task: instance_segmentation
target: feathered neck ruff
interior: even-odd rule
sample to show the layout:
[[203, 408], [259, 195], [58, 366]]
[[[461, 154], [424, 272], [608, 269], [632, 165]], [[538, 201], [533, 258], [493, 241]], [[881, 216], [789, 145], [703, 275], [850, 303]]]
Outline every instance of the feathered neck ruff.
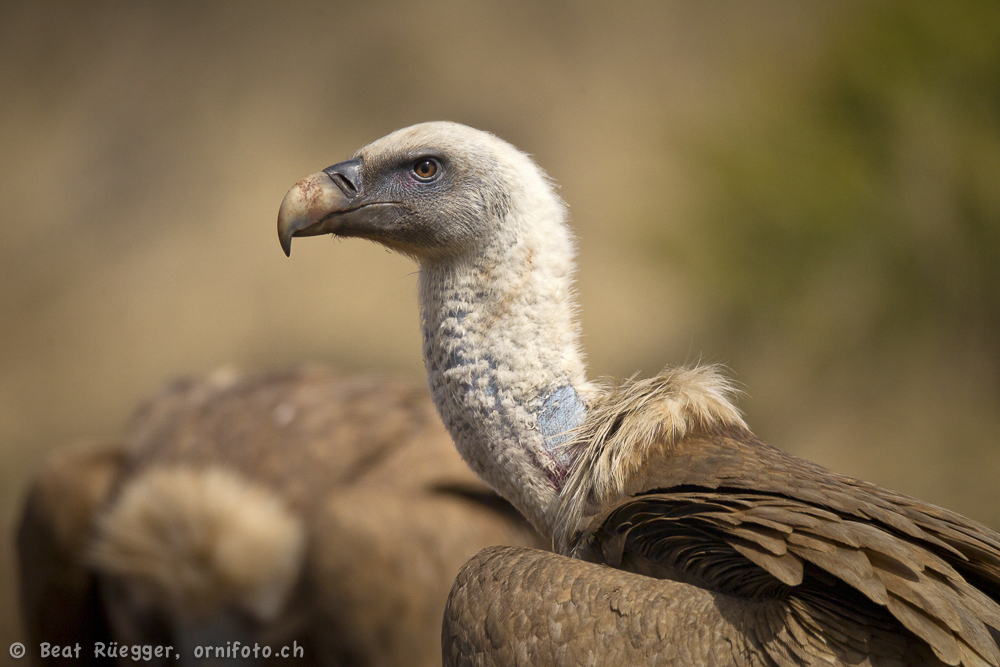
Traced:
[[592, 401], [582, 425], [576, 429], [571, 440], [565, 446], [575, 463], [551, 511], [556, 514], [553, 542], [560, 554], [569, 552], [576, 540], [575, 534], [590, 508], [608, 507], [625, 496], [627, 482], [641, 472], [651, 455], [665, 448], [670, 448], [691, 434], [723, 428], [748, 429], [733, 401], [737, 391], [716, 365], [666, 369], [653, 378], [638, 380], [631, 378], [610, 384]]

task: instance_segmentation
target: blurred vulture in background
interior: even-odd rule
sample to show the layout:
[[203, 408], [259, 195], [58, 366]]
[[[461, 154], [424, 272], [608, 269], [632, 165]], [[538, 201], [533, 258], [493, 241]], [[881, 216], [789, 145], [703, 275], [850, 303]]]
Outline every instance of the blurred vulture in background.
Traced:
[[424, 389], [399, 380], [339, 377], [318, 368], [260, 377], [240, 377], [222, 371], [202, 380], [178, 382], [139, 409], [123, 444], [90, 442], [54, 451], [30, 491], [18, 536], [23, 617], [30, 645], [82, 646], [80, 660], [92, 660], [94, 641], [112, 651], [120, 645], [172, 646], [183, 664], [193, 657], [217, 658], [215, 663], [263, 663], [263, 646], [271, 648], [272, 661], [284, 646], [297, 664], [356, 665], [440, 665], [440, 624], [450, 586], [464, 561], [489, 544], [538, 545], [538, 537], [513, 510], [473, 476], [459, 458]]

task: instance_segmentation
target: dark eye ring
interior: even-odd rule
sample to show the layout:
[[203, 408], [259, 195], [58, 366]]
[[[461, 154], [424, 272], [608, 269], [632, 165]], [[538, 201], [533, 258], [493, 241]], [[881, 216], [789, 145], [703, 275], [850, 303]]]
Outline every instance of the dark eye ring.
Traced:
[[419, 158], [413, 165], [412, 169], [413, 173], [417, 179], [424, 182], [428, 182], [433, 180], [439, 175], [440, 167], [438, 161], [432, 158]]

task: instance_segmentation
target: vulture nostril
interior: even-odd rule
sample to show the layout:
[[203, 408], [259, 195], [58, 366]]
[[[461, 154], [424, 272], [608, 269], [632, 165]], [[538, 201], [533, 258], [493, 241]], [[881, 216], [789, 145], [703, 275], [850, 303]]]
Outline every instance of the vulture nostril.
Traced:
[[352, 199], [359, 194], [361, 182], [361, 170], [362, 162], [358, 157], [354, 159], [345, 161], [331, 166], [323, 170], [348, 198]]
[[357, 189], [351, 181], [342, 174], [334, 172], [334, 173], [329, 174], [334, 183], [338, 185], [348, 196], [353, 196], [357, 194]]

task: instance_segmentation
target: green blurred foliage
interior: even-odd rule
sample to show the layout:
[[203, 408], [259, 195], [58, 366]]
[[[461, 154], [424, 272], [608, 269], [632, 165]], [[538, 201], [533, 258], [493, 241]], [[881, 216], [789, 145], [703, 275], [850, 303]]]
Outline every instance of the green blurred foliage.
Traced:
[[[714, 134], [710, 142], [685, 147], [704, 191], [703, 206], [682, 240], [689, 249], [682, 257], [718, 303], [718, 334], [730, 340], [766, 336], [807, 351], [805, 356], [821, 366], [849, 355], [868, 361], [913, 343], [987, 366], [994, 381], [1000, 381], [1000, 2], [865, 4], [833, 28], [816, 64], [779, 82], [742, 116]], [[668, 239], [674, 254], [680, 241]]]

